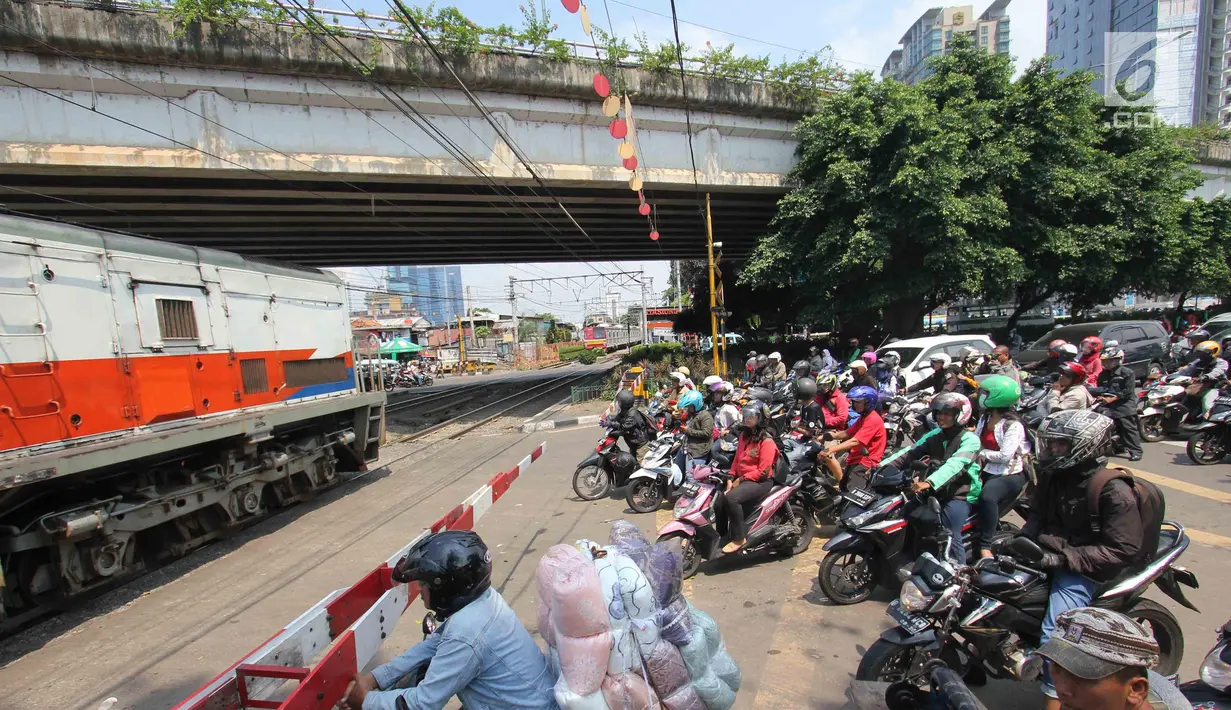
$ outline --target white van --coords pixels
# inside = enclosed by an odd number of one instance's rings
[[[970,334],[925,337],[903,340],[883,346],[876,351],[878,358],[883,357],[889,351],[897,352],[900,357],[900,370],[905,379],[906,385],[911,386],[930,374],[931,368],[929,358],[935,353],[945,353],[953,361],[957,360],[962,349],[966,347],[973,347],[983,353],[990,353],[995,344],[986,336]]]

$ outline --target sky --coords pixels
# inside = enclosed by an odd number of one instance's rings
[[[966,4],[958,0],[711,0],[676,0],[681,41],[697,49],[708,41],[719,47],[734,43],[737,54],[768,56],[775,61],[829,48],[833,59],[851,71],[876,71],[912,23],[930,7]],[[658,293],[665,286],[669,268],[665,262],[602,264],[559,264],[462,266],[464,283],[472,285],[476,306],[508,307],[505,297],[509,276],[522,279],[623,270],[644,271]],[[669,0],[587,0],[593,22],[634,43],[631,36],[642,31],[653,44],[673,39]],[[436,7],[454,5],[468,17],[483,26],[522,24],[521,4],[545,5],[558,29],[554,36],[587,43],[577,17],[566,12],[558,0],[442,0]],[[1045,52],[1046,0],[1012,0],[1008,10],[1011,20],[1011,50],[1018,73]],[[579,294],[574,288],[551,294],[538,294],[559,316],[579,319],[584,309],[577,301],[604,296],[612,287],[606,280]],[[346,0],[353,8],[376,14],[389,15],[387,0]],[[367,287],[377,286],[373,270],[349,270],[343,275]],[[342,0],[319,0],[318,9],[345,8]],[[638,289],[624,291],[624,301],[640,301]],[[991,0],[972,2],[976,15],[984,11]],[[528,302],[519,311],[529,313],[544,310]]]

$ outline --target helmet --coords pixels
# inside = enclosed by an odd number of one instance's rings
[[[687,376],[681,372],[678,371],[670,373],[671,379],[675,380],[676,383],[681,386],[686,382]]]
[[[932,363],[938,362],[942,363],[942,367],[947,367],[952,362],[950,357],[947,353],[938,352],[929,356],[929,362]]]
[[[797,380],[795,386],[797,399],[805,400],[812,400],[817,395],[817,382],[811,378],[805,377]]]
[[[869,407],[875,407],[879,402],[879,394],[875,388],[867,385],[859,385],[852,388],[847,396],[850,401],[865,401]]]
[[[942,392],[931,400],[931,411],[935,414],[946,412],[953,414],[955,426],[965,426],[970,420],[972,413],[972,405],[969,399],[965,395],[955,392]]]
[[[1066,375],[1072,379],[1074,383],[1081,383],[1087,380],[1088,374],[1084,366],[1077,362],[1066,362],[1059,366],[1059,375]]]
[[[680,366],[677,370],[677,372],[683,373],[685,376],[687,378],[691,376],[691,373],[689,368],[685,366]]]
[[[866,362],[862,359],[857,359],[850,363],[849,367],[852,369],[858,369],[862,371],[866,371],[868,366]]]
[[[1050,354],[1058,356],[1063,350],[1066,345],[1068,345],[1067,341],[1060,339],[1053,339],[1048,346],[1048,350]]]
[[[781,354],[776,351],[771,353],[768,357],[769,360],[775,360],[780,362],[782,359]]]
[[[764,367],[768,364],[768,357],[765,355],[759,355],[756,360],[756,364],[757,368]]]
[[[1019,401],[1021,394],[1021,387],[1019,382],[1009,377],[1001,375],[992,375],[983,380],[980,385],[979,402],[981,408],[1006,408],[1011,407]]]
[[[1221,347],[1219,343],[1211,340],[1205,340],[1194,346],[1194,351],[1208,353],[1211,359],[1218,357],[1221,351]]]
[[[1124,354],[1122,350],[1117,346],[1105,344],[1101,352],[1100,357],[1101,360],[1119,360],[1123,358]]]
[[[621,389],[616,393],[614,401],[621,412],[631,408],[635,401],[635,397],[631,390],[625,389]]]
[[[694,413],[699,411],[704,408],[704,401],[702,395],[695,390],[690,389],[681,396],[678,402],[678,406],[682,409],[688,407],[692,407]]]
[[[749,352],[749,358],[752,359],[756,358],[758,356],[757,351],[753,350]]]
[[[1098,353],[1103,346],[1103,342],[1101,338],[1097,336],[1088,336],[1081,341],[1081,349],[1085,350],[1088,345],[1092,353]]]
[[[798,378],[806,377],[810,374],[811,367],[810,363],[806,360],[800,360],[795,362],[792,368]]]
[[[741,409],[741,420],[744,425],[758,430],[764,429],[767,423],[768,413],[766,405],[762,402],[758,400],[752,400]],[[750,418],[755,420],[752,424],[748,423]]]
[[[816,346],[814,345],[809,347],[809,353],[812,355],[818,355],[820,351],[820,349]]]
[[[869,351],[870,352],[865,352],[860,355],[860,359],[864,360],[869,366],[876,363],[878,358],[876,353]]]
[[[965,347],[960,350],[960,357],[962,361],[968,361],[976,359],[981,356],[981,352],[970,345]]]
[[[1196,326],[1184,332],[1184,337],[1188,339],[1192,343],[1199,343],[1208,340],[1211,336],[1208,330],[1200,326]]]
[[[1051,413],[1040,423],[1038,431],[1040,444],[1037,456],[1041,465],[1040,471],[1045,472],[1066,468],[1085,460],[1099,456],[1109,444],[1114,422],[1109,418],[1090,409],[1064,410]]]
[[[1060,350],[1071,359],[1075,358],[1078,354],[1078,347],[1072,344],[1066,343]]]
[[[723,381],[719,375],[711,375],[703,379],[702,385],[708,389],[713,390],[715,385],[720,385]]]
[[[897,367],[900,363],[900,355],[895,351],[888,351],[880,358],[880,362],[892,369]]]
[[[838,381],[836,375],[829,373],[823,373],[816,378],[816,383],[819,390],[823,392],[832,392],[837,386]]]
[[[1120,345],[1119,341],[1115,339],[1109,339],[1103,342],[1103,349],[1105,350],[1112,347],[1119,347]]]
[[[447,618],[489,590],[492,567],[491,553],[477,533],[459,530],[435,533],[415,544],[403,559],[398,562],[392,573],[393,581],[400,583],[416,582],[429,591],[427,600],[431,609],[441,616]]]

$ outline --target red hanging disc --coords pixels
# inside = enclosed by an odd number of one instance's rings
[[[638,208],[639,213],[644,216],[648,216],[651,211],[651,206],[647,203],[641,203]]]
[[[610,94],[610,81],[600,72],[594,74],[593,85],[598,96],[605,98]]]
[[[656,241],[658,240],[660,235],[658,231],[651,231],[649,236],[652,241]]]
[[[623,165],[626,169],[631,171],[635,171],[638,165],[638,162],[636,156],[632,156],[628,158],[623,160]]]
[[[617,139],[623,139],[627,134],[627,123],[622,119],[616,119],[611,122],[609,129],[611,136]]]
[[[563,7],[570,13],[575,13],[579,11],[580,7],[580,0],[561,0]]]

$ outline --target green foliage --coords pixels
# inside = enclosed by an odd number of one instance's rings
[[[572,339],[572,334],[570,330],[557,326],[549,329],[545,337],[545,342],[549,344],[567,342]]]
[[[1186,241],[1181,226],[1185,193],[1196,184],[1179,132],[1164,126],[1146,130],[1114,128],[1109,112],[1081,72],[1062,76],[1040,59],[1014,82],[1009,57],[985,52],[960,35],[949,53],[932,60],[933,75],[914,86],[857,75],[848,90],[822,99],[817,113],[804,119],[796,129],[801,142],[791,178],[798,186],[780,200],[777,214],[740,276],[743,284],[792,288],[800,294],[799,319],[822,323],[837,318],[864,328],[882,320],[887,331],[902,337],[919,329],[924,312],[962,297],[1012,298],[1021,312],[1054,294],[1078,307],[1107,301],[1130,288],[1157,293],[1176,287],[1176,261]],[[1220,219],[1217,215],[1193,215],[1194,222]]]
[[[478,338],[489,338],[492,334],[492,330],[489,326],[483,325],[475,328],[475,336]]]
[[[655,46],[651,46],[645,33],[639,33],[634,36],[639,48],[634,51],[639,65],[644,69],[661,73],[678,71],[681,55],[686,55],[690,48],[687,44],[678,45],[673,42],[663,42]]]
[[[153,1],[142,8],[158,9],[162,15],[173,23],[175,36],[183,37],[191,27],[204,23],[234,26],[245,20],[256,20],[269,23],[285,22],[290,20],[290,14],[276,3],[269,0],[171,0],[166,6]],[[319,21],[320,15],[313,13]]]
[[[600,351],[596,349],[584,349],[578,354],[577,359],[581,364],[588,365],[595,363],[600,358]]]
[[[652,363],[658,363],[677,358],[682,354],[683,350],[682,344],[673,342],[658,343],[637,345],[632,347],[629,352],[622,357],[622,363],[631,365],[644,361]]]

